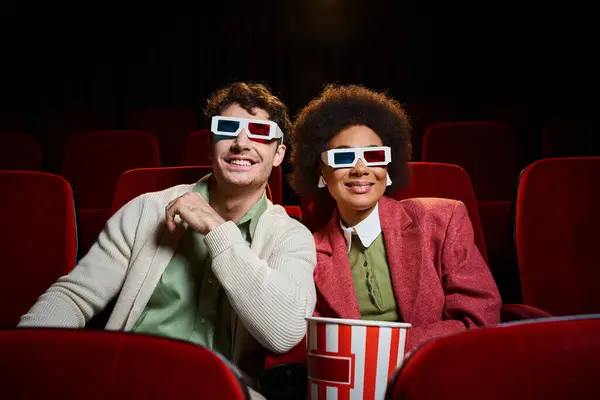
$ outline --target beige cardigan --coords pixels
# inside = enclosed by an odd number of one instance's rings
[[[306,325],[304,318],[312,315],[316,300],[313,272],[316,262],[314,239],[308,229],[288,216],[283,208],[268,202],[268,207],[259,220],[251,246],[246,243],[236,225],[230,221],[219,226],[204,237],[212,261],[212,268],[227,294],[235,313],[232,361],[253,377],[262,368],[260,354],[265,349],[280,353],[290,350],[304,337]],[[87,322],[117,296],[116,304],[106,326],[108,330],[131,330],[147,303],[162,274],[172,257],[185,230],[185,224],[180,224],[175,232],[170,233],[165,224],[165,206],[171,200],[193,189],[193,184],[173,187],[159,192],[144,194],[129,202],[112,217],[89,252],[68,275],[62,277],[45,292],[19,323],[20,328],[36,326],[83,328]]]

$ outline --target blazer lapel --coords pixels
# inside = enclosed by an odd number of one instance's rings
[[[315,284],[322,298],[338,318],[353,319],[360,319],[361,317],[354,287],[346,242],[340,229],[339,215],[336,210],[333,217],[325,228],[315,235],[317,254],[317,267],[314,274]]]
[[[419,289],[421,258],[422,260],[423,245],[417,225],[407,213],[401,203],[383,196],[379,203],[379,209],[380,219],[394,291],[400,314],[405,322],[412,321]]]

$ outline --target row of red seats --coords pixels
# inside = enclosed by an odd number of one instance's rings
[[[115,115],[109,112],[96,110],[68,110],[48,112],[41,116],[41,120],[31,125],[31,116],[16,112],[0,112],[0,131],[28,131],[33,130],[55,150],[60,151],[65,140],[71,133],[88,130],[111,129],[139,129],[151,132],[159,139],[164,165],[179,165],[181,161],[182,149],[188,134],[198,128],[197,117],[192,109],[157,108],[133,111],[123,123],[117,123]],[[454,110],[449,105],[430,103],[425,104],[411,103],[406,106],[414,126],[413,143],[415,148],[420,150],[423,133],[428,127],[443,122],[454,122],[476,119],[505,121],[524,131],[525,136],[537,136],[537,128],[531,128],[531,120],[537,119],[530,109],[515,104],[495,106],[483,105],[483,109],[475,115]],[[597,121],[586,118],[585,113],[577,115],[562,114],[548,122],[541,121],[533,124],[543,126],[538,145],[542,158],[600,155],[600,141],[598,137],[599,126]],[[54,165],[56,160],[48,163]]]
[[[131,169],[149,167],[161,167],[161,158],[157,139],[145,130],[109,131],[87,131],[72,135],[68,140],[64,148],[60,173],[70,184],[74,192],[80,226],[79,234],[81,254],[85,254],[91,246],[111,214],[111,206],[117,182],[122,173]],[[41,166],[41,153],[39,145],[33,138],[25,134],[15,133],[0,134],[0,169],[39,170]],[[210,166],[210,162],[207,143],[210,139],[210,132],[206,130],[194,132],[188,136],[186,146],[185,165]],[[283,176],[281,167],[274,168],[269,180],[272,201],[276,204],[283,204]],[[292,207],[288,207],[291,211],[297,213]]]
[[[597,240],[596,230],[600,223],[600,210],[597,206],[600,196],[600,157],[543,160],[534,163],[526,168],[521,178],[517,200],[516,227],[516,243],[524,303],[555,315],[567,315],[600,312],[600,301],[596,294],[600,280],[594,246]],[[0,172],[0,187],[5,188],[0,199],[0,206],[8,211],[0,239],[0,250],[7,255],[5,277],[0,283],[0,325],[13,325],[43,291],[61,275],[71,270],[75,266],[77,246],[75,210],[70,185],[61,176],[36,172],[6,172]],[[477,205],[468,175],[463,169],[455,165],[432,163],[411,163],[413,178],[411,187],[396,194],[397,198],[416,197],[440,197],[460,200],[466,205],[474,228],[476,244],[487,261],[484,231],[481,227]],[[172,167],[128,171],[122,176],[113,200],[112,212],[137,195],[182,183],[192,182],[206,172],[206,167]],[[301,215],[303,221],[313,232],[326,223],[331,215],[333,204],[316,198]],[[509,320],[512,310],[505,308],[507,314],[502,320]]]
[[[62,152],[60,174],[66,177],[72,185],[82,208],[109,208],[115,184],[120,174],[129,169],[161,166],[161,154],[158,141],[153,134],[143,130],[100,130],[82,132],[73,135],[68,139]],[[16,132],[0,132],[0,170],[42,170],[42,150],[37,140],[28,134]],[[198,130],[186,136],[185,151],[182,165],[210,165],[208,141],[211,133],[207,130]],[[276,169],[271,181],[275,204],[282,204],[282,192],[281,169]]]
[[[3,371],[3,395],[7,398],[22,398],[101,399],[109,397],[143,397],[147,399],[182,398],[201,393],[201,398],[249,399],[249,393],[239,372],[221,357],[205,348],[184,342],[138,334],[57,329],[0,330],[0,364],[10,366]],[[391,379],[386,394],[387,400],[454,399],[460,400],[481,399],[562,399],[566,398],[597,399],[597,372],[600,368],[600,315],[567,319],[548,319],[468,331],[439,338],[426,343],[407,358]],[[300,398],[297,393],[287,393],[285,388],[262,387],[267,398]]]

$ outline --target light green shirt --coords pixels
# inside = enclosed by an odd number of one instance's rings
[[[145,308],[133,328],[134,332],[151,334],[189,341],[215,350],[227,358],[231,358],[231,351],[233,340],[232,318],[233,312],[228,297],[213,273],[210,259],[203,235],[188,228],[181,240],[175,254],[167,266]],[[245,240],[250,244],[259,219],[267,207],[266,193],[240,220],[237,225]],[[209,202],[209,192],[210,174],[201,179],[193,189]]]
[[[357,235],[353,233],[349,257],[353,280],[360,312],[363,319],[369,320],[392,321],[400,321],[400,315],[398,310],[386,254],[384,239],[381,232],[368,248],[364,247]]]

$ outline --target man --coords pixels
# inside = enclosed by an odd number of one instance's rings
[[[212,120],[213,139],[210,144],[213,172],[195,184],[177,186],[158,192],[145,194],[129,202],[110,219],[94,245],[73,271],[53,284],[21,320],[19,326],[83,327],[113,299],[117,300],[105,329],[140,332],[191,341],[218,351],[254,379],[263,368],[265,349],[280,353],[292,349],[305,335],[305,317],[312,315],[316,299],[313,278],[316,254],[312,235],[305,227],[288,216],[282,207],[273,205],[266,199],[265,188],[272,168],[281,165],[286,149],[283,140],[291,125],[285,106],[262,85],[236,83],[217,92],[209,99],[205,114]]]

